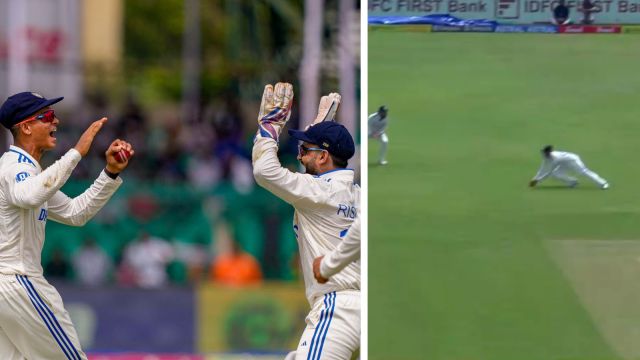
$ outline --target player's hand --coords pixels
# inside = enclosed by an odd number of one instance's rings
[[[112,173],[116,174],[122,172],[128,165],[129,160],[135,153],[131,144],[125,141],[119,139],[115,139],[111,144],[105,153],[107,163],[106,170]],[[115,157],[116,154],[122,150],[129,152],[129,156],[125,162],[119,162]]]
[[[314,278],[321,284],[327,283],[328,279],[323,277],[320,272],[320,265],[322,260],[324,256],[321,256],[314,259],[313,266]]]
[[[93,122],[81,136],[74,148],[79,152],[82,157],[83,157],[87,154],[96,135],[100,130],[103,125],[108,119],[104,117],[101,119]]]
[[[538,181],[536,180],[532,180],[529,182],[529,186],[531,187],[535,187],[537,185]]]
[[[258,117],[258,125],[259,125],[257,137],[268,137],[277,141],[280,133],[291,116],[291,108],[293,104],[293,100],[294,94],[292,85],[288,83],[277,83],[275,87],[270,84],[266,85],[264,90]]]
[[[314,120],[307,128],[314,125],[324,121],[334,121],[335,116],[341,101],[341,95],[338,93],[329,93],[331,94],[321,97],[318,109],[318,114]]]

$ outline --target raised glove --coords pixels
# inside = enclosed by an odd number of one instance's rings
[[[258,130],[256,135],[256,139],[259,137],[267,137],[278,141],[280,133],[291,116],[291,110],[294,94],[292,85],[288,83],[277,83],[274,88],[270,83],[265,86],[258,116]]]
[[[324,121],[334,121],[335,116],[341,101],[341,95],[338,93],[329,93],[331,94],[321,97],[318,109],[318,114],[314,120],[307,128],[314,125]]]

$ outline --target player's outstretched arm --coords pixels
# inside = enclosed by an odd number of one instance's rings
[[[543,161],[535,176],[530,180],[529,185],[530,187],[534,187],[547,177],[552,173],[554,169],[554,165],[552,161],[548,160],[543,160]]]
[[[110,145],[105,154],[107,163],[105,169],[89,188],[80,195],[72,199],[59,190],[49,201],[49,215],[52,220],[69,225],[76,226],[82,226],[92,218],[106,203],[123,182],[117,175],[127,167],[130,158],[135,152],[130,143],[116,138]]]

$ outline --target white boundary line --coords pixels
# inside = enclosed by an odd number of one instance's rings
[[[361,224],[361,316],[361,342],[360,359],[364,360],[368,360],[368,247],[368,140],[367,133],[368,89],[368,26],[367,9],[368,1],[360,1],[360,16],[361,22],[360,33],[361,37],[360,41],[361,47],[360,55],[361,83],[360,130],[360,137],[361,153],[360,157],[361,175],[361,187],[362,187],[360,208]]]

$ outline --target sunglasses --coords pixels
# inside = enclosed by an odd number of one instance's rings
[[[51,109],[39,114],[35,115],[20,122],[13,126],[17,126],[24,123],[36,120],[38,120],[44,123],[52,123],[55,119],[56,118],[55,113],[53,109]]]
[[[321,148],[313,147],[307,147],[301,144],[299,146],[299,154],[300,156],[304,156],[310,151],[328,151],[326,150]]]

